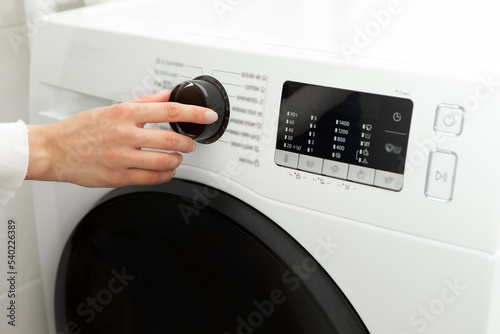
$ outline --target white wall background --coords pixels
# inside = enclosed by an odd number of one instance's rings
[[[31,195],[31,185],[26,181],[21,189],[0,213],[0,334],[14,333],[26,334],[31,333],[47,333],[47,329],[43,299],[35,229]],[[13,122],[19,119],[28,120],[28,91],[29,69],[29,52],[24,25],[25,14],[22,0],[3,0],[0,10],[0,122]],[[7,309],[9,300],[7,296],[9,288],[7,282],[7,243],[6,239],[8,218],[14,218],[18,223],[18,277],[16,298],[17,306],[16,328],[7,324]]]

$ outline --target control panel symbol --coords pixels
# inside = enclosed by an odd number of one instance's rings
[[[385,148],[385,149],[387,153],[391,153],[400,154],[402,150],[402,148],[401,146],[397,146],[391,143],[386,143]]]
[[[453,115],[449,114],[445,116],[444,116],[443,120],[443,124],[448,127],[452,127],[456,122],[455,117]]]
[[[362,138],[371,139],[371,133],[363,133],[361,134]]]
[[[375,176],[374,185],[380,187],[397,191],[399,191],[402,189],[403,181],[403,175],[385,171],[378,170],[375,172]]]
[[[335,174],[337,174],[338,173],[340,169],[338,165],[335,165],[331,166],[331,172]]]
[[[396,111],[393,115],[393,120],[397,122],[401,121],[402,117],[401,113],[397,112]]]
[[[363,171],[361,170],[359,170],[357,174],[358,181],[359,180],[363,180],[365,177],[365,175]]]
[[[324,178],[320,177],[315,177],[314,176],[313,181],[318,182],[321,184],[328,184],[331,182],[326,182]]]
[[[447,182],[448,174],[449,173],[445,172],[436,171],[435,179],[436,181],[441,180],[444,182]]]

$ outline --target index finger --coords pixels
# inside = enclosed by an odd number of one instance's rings
[[[170,93],[169,89],[164,91],[160,92],[149,95],[144,95],[128,101],[128,103],[139,103],[160,102],[166,102],[169,100],[171,91]]]
[[[215,122],[218,117],[217,113],[209,108],[192,105],[183,104],[175,102],[166,102],[164,103],[131,103],[131,107],[138,111],[134,113],[136,122],[140,124],[151,123],[176,122],[185,122],[203,124],[209,124]]]

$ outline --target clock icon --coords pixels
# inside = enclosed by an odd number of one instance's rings
[[[395,112],[393,115],[393,120],[397,122],[401,121],[402,117],[402,116],[399,112]]]

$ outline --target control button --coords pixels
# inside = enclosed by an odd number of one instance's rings
[[[355,165],[349,165],[348,175],[347,178],[348,180],[356,182],[371,185],[374,185],[375,169],[363,167]]]
[[[300,154],[291,152],[280,150],[276,150],[275,155],[275,163],[278,165],[295,169],[297,169],[298,163],[299,155]]]
[[[428,198],[443,201],[451,201],[453,194],[454,182],[458,157],[454,152],[435,149],[431,151],[429,158],[429,164],[427,174],[427,179],[426,183],[425,194]]]
[[[402,190],[404,176],[401,174],[378,170],[375,170],[375,176],[374,185],[378,187],[398,191]]]
[[[441,104],[437,107],[434,126],[434,130],[439,133],[447,134],[457,136],[461,134],[463,125],[464,113],[464,109],[460,106],[445,104]]]
[[[328,176],[341,179],[346,179],[347,177],[349,165],[345,163],[329,160],[324,160],[322,171],[322,174]]]
[[[319,174],[321,174],[322,167],[323,163],[323,159],[300,154],[299,157],[298,169],[302,170]]]
[[[213,143],[223,135],[228,124],[230,111],[229,98],[224,88],[220,82],[211,76],[202,75],[191,80],[183,82],[176,86],[172,91],[170,95],[170,101],[175,102],[200,106],[209,108],[215,111],[218,115],[218,119],[213,123],[208,125],[183,122],[175,122],[169,123],[174,131],[190,137],[196,141],[205,144]]]

